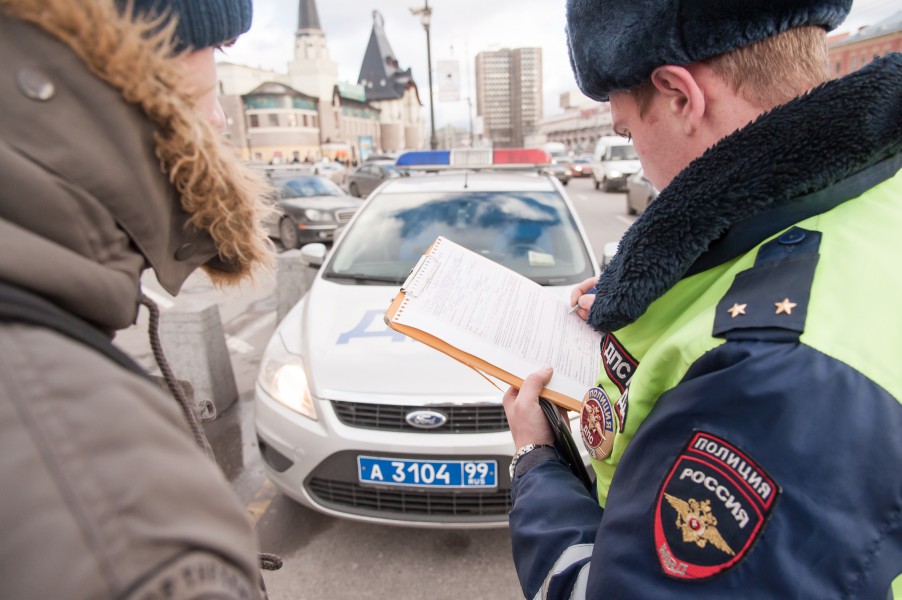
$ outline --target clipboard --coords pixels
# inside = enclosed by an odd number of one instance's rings
[[[456,246],[452,241],[440,236],[430,246],[424,255],[422,255],[384,314],[384,322],[390,328],[418,341],[451,357],[472,369],[485,378],[496,388],[504,392],[489,376],[518,388],[523,385],[523,378],[502,368],[483,357],[470,353],[431,333],[408,324],[398,322],[396,318],[402,314],[408,302],[414,301],[430,283],[439,266],[435,250],[441,243]],[[540,395],[556,405],[578,413],[582,406],[582,399],[547,387],[542,390]],[[492,268],[502,269],[518,279],[525,277],[480,256],[478,260],[492,262]],[[523,373],[524,378],[529,373]]]
[[[463,351],[444,341],[422,330],[396,322],[392,320],[397,311],[401,309],[407,293],[403,288],[396,296],[385,313],[385,322],[388,327],[419,341],[451,357],[474,370],[482,376],[489,375],[517,388],[523,385],[523,379],[512,374],[481,358]],[[544,388],[540,395],[557,405],[575,412],[580,412],[582,404],[579,400],[550,389]],[[496,384],[489,380],[496,388]]]
[[[474,370],[500,391],[505,392],[489,376],[518,388],[522,387],[523,379],[486,359],[466,351],[424,330],[398,321],[407,304],[413,302],[426,290],[442,266],[439,261],[452,260],[444,265],[444,272],[452,272],[457,265],[454,260],[456,249],[451,253],[435,250],[443,243],[457,246],[445,238],[439,237],[420,258],[384,314],[384,321],[388,327],[443,353]],[[552,430],[557,452],[588,491],[592,493],[593,483],[571,434],[568,420],[561,416],[558,406],[580,414],[582,406],[581,400],[547,387],[540,392],[539,404]],[[490,270],[491,277],[497,276],[495,269],[506,269],[496,263]],[[458,264],[473,266],[479,262],[481,258],[469,263],[463,262]],[[452,339],[455,334],[445,331]],[[515,279],[523,276],[514,274]]]

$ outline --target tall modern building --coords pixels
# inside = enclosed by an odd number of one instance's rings
[[[477,103],[477,115],[482,117],[484,137],[490,139],[494,147],[523,147],[525,138],[536,132],[543,115],[542,92],[542,59],[541,48],[519,48],[479,52],[475,60]]]

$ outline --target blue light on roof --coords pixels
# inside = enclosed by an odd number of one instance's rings
[[[446,166],[450,164],[450,151],[446,150],[433,150],[431,151],[419,151],[407,152],[398,157],[396,162],[396,166],[404,166],[408,167],[415,166]]]

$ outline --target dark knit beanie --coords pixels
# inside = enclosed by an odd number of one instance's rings
[[[189,48],[200,49],[225,43],[239,36],[250,28],[252,19],[252,0],[116,0],[120,10],[126,10],[132,4],[135,15],[147,15],[154,18],[164,15],[167,19],[176,18],[178,22],[175,32],[176,50],[180,51]]]
[[[567,32],[570,61],[579,87],[586,96],[605,102],[611,92],[631,89],[647,81],[654,69],[663,65],[684,65],[704,60],[800,26],[812,25],[831,30],[843,21],[851,8],[852,0],[567,0]]]

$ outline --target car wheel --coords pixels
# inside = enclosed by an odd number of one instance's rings
[[[564,180],[560,183],[565,186],[568,185],[569,181],[570,180]]]
[[[351,195],[356,197],[360,197],[360,193],[357,184],[352,182],[349,186],[349,192]]]
[[[283,217],[280,221],[279,225],[280,241],[284,248],[289,250],[299,248],[300,244],[297,228],[293,222],[287,217]]]

